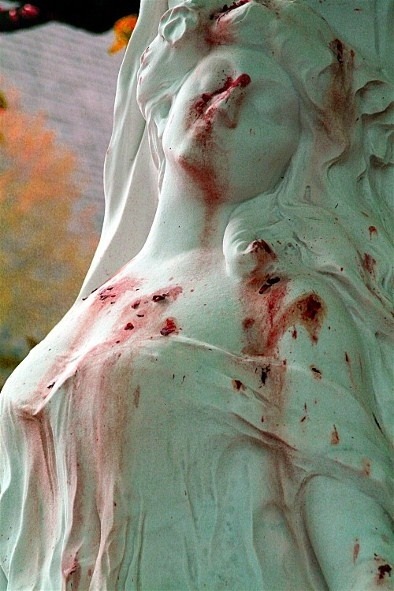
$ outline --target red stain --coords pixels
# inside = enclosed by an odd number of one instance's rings
[[[322,322],[325,315],[325,307],[320,297],[315,294],[309,294],[298,298],[281,312],[280,305],[283,300],[284,294],[280,290],[277,298],[273,293],[273,300],[269,303],[270,322],[271,328],[268,334],[267,343],[268,350],[272,351],[277,347],[279,339],[282,337],[289,327],[295,324],[301,324],[308,333],[312,342],[316,343],[318,339],[318,334],[321,328]],[[271,294],[274,290],[272,289],[267,293]]]
[[[391,576],[392,568],[389,564],[385,564],[378,567],[378,576],[379,580],[381,580],[385,578],[387,574],[390,578]]]
[[[165,323],[165,325],[161,328],[160,333],[163,336],[167,336],[173,333],[178,332],[178,329],[174,318],[166,318]]]
[[[280,340],[289,328],[294,326],[292,336],[296,325],[301,325],[308,333],[312,343],[316,343],[326,313],[324,303],[318,294],[311,293],[300,296],[290,303],[285,305],[285,300],[288,290],[288,280],[283,278],[278,281],[275,276],[275,282],[269,283],[269,276],[263,284],[264,288],[262,291],[261,281],[255,272],[247,287],[244,299],[253,308],[255,324],[248,323],[243,325],[248,345],[244,350],[246,354],[276,356]]]
[[[293,339],[297,339],[298,333],[297,334],[297,329],[294,327],[292,331],[292,337]]]
[[[232,385],[235,390],[240,391],[240,390],[243,391],[246,389],[244,384],[239,380],[237,379],[233,379],[232,381]]]
[[[376,260],[368,253],[364,253],[362,261],[362,266],[364,270],[368,273],[373,276],[375,275],[375,270]]]
[[[90,355],[93,350],[96,354],[110,349],[114,346],[123,344],[130,339],[147,338],[155,334],[162,324],[163,307],[152,300],[156,294],[146,294],[145,299],[142,303],[141,297],[132,301],[136,291],[140,290],[141,280],[126,277],[112,281],[110,286],[102,288],[95,296],[90,295],[81,306],[81,312],[76,324],[71,342],[67,343],[67,357],[60,356],[52,365],[38,385],[34,396],[31,402],[32,407],[37,404],[39,408],[47,396],[52,393],[58,377],[67,368],[74,359],[81,359]],[[92,321],[93,317],[99,321],[102,314],[107,314],[110,321],[113,313],[113,323],[108,322],[109,327],[102,342],[97,344],[93,347],[87,345],[91,331],[95,325]],[[165,295],[166,304],[170,305],[183,291],[180,286],[166,286],[160,293]],[[111,307],[111,314],[106,306],[113,295],[119,303],[125,299],[124,305],[119,311]],[[130,309],[139,311],[134,318],[130,318]]]
[[[370,224],[369,229],[368,227],[370,239],[375,235],[376,237],[377,233],[377,228],[375,226],[371,225]]]
[[[264,240],[263,239],[259,239],[254,241],[250,244],[248,248],[248,252],[254,253],[259,254],[257,253],[263,252],[270,255],[274,255],[275,254],[273,250],[269,244]]]
[[[340,39],[336,38],[328,44],[334,56],[335,60],[330,67],[331,80],[326,92],[326,108],[324,114],[323,125],[327,133],[331,136],[337,137],[341,142],[345,141],[354,123],[354,112],[355,112],[352,88],[352,83],[354,64],[354,51],[348,49]]]
[[[189,154],[179,156],[178,161],[179,165],[201,191],[201,195],[206,207],[204,227],[201,238],[202,242],[206,243],[216,225],[215,216],[219,203],[223,200],[228,184],[226,172],[227,160],[225,146],[217,142],[215,132],[216,126],[225,125],[230,128],[236,126],[237,113],[244,97],[243,89],[250,84],[251,80],[248,74],[244,73],[235,78],[227,77],[218,89],[212,92],[202,94],[191,105],[186,118],[186,127],[190,136],[195,143],[196,149]]]
[[[356,541],[353,548],[353,562],[354,564],[357,560],[359,554],[360,548],[360,544],[358,540],[356,540]]]
[[[243,329],[246,330],[250,329],[255,323],[255,319],[253,318],[247,317],[249,318],[245,318],[242,323]]]
[[[251,83],[251,78],[246,72],[234,79],[230,76],[228,76],[221,87],[210,93],[204,93],[192,104],[188,118],[188,127],[189,127],[199,120],[203,120],[205,123],[212,124],[220,106],[228,101],[233,91],[237,89],[243,89]],[[229,126],[232,126],[229,120]],[[201,137],[204,141],[204,136]]]
[[[335,425],[333,425],[333,430],[331,434],[331,443],[332,445],[336,445],[339,444],[340,440],[340,438],[337,430]]]

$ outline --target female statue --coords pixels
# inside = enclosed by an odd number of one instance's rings
[[[388,298],[389,272],[386,187],[389,84],[366,69],[352,49],[337,39],[325,21],[301,3],[282,0],[241,0],[226,6],[216,0],[147,3],[121,71],[113,137],[106,168],[106,191],[110,195],[101,243],[80,298],[67,315],[11,377],[2,396],[1,559],[4,589],[162,590],[166,589],[297,590],[366,590],[390,588],[390,460],[387,350],[391,331]],[[154,221],[140,253],[132,257],[130,242],[138,243],[140,208],[154,210],[156,193],[160,193]],[[135,53],[148,45],[137,73]],[[147,124],[144,129],[136,100]]]

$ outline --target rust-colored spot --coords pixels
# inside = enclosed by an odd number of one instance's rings
[[[331,434],[331,444],[333,445],[337,445],[340,441],[339,435],[335,425],[333,425],[333,430]]]
[[[292,337],[293,339],[297,339],[298,334],[297,331],[296,327],[293,327],[292,332]]]
[[[166,318],[164,327],[160,330],[160,334],[163,336],[167,336],[177,331],[177,329],[176,322],[171,318]]]
[[[387,574],[390,578],[391,577],[392,567],[388,564],[383,564],[385,565],[380,565],[377,570],[378,570],[378,580],[384,580]]]
[[[232,382],[233,388],[238,391],[242,390],[243,391],[245,390],[245,386],[241,381],[237,379],[233,379]]]
[[[363,257],[362,262],[363,269],[371,275],[375,275],[375,270],[376,260],[368,253],[364,253]]]
[[[243,329],[246,330],[252,327],[255,323],[255,319],[249,317],[244,319],[242,325],[243,325]]]
[[[140,386],[138,386],[135,390],[133,394],[133,402],[135,407],[138,408],[140,399]]]
[[[375,235],[376,237],[377,233],[377,228],[375,226],[371,225],[370,224],[369,229],[368,227],[370,239]]]
[[[311,294],[306,298],[302,301],[303,305],[303,308],[301,316],[303,320],[310,320],[315,321],[322,307],[320,300],[317,296]]]
[[[132,330],[134,329],[134,325],[130,322],[129,322],[125,325],[124,330]]]
[[[340,39],[336,38],[329,44],[330,48],[333,52],[338,62],[338,63],[343,64],[344,62],[344,45]]]
[[[354,564],[357,560],[359,554],[360,548],[360,544],[358,540],[356,540],[353,549],[353,562]]]
[[[248,250],[252,253],[258,253],[259,251],[263,251],[268,254],[273,254],[273,251],[271,247],[266,241],[262,239],[260,239],[253,241],[249,246]]]
[[[138,308],[140,305],[141,301],[139,300],[136,301],[130,306],[134,309],[138,309]]]
[[[310,366],[310,368],[313,374],[313,377],[316,379],[321,379],[322,377],[321,371],[317,368],[314,366]]]

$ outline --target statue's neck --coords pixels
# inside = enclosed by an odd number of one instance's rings
[[[161,190],[157,212],[149,235],[141,255],[156,262],[165,260],[186,252],[196,250],[204,250],[214,252],[222,252],[223,237],[230,215],[236,205],[223,202],[225,195],[221,195],[210,186],[210,178],[203,178],[198,182],[183,172],[170,174],[166,171]]]

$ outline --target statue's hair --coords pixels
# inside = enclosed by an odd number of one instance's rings
[[[171,11],[163,17],[157,37],[141,68],[139,100],[150,129],[151,144],[163,173],[164,161],[160,140],[173,99],[185,79],[215,42],[225,20],[229,45],[234,29],[238,45],[269,53],[288,74],[299,97],[302,129],[299,146],[284,177],[270,195],[264,194],[241,204],[234,211],[225,232],[224,253],[229,274],[239,278],[250,273],[252,261],[247,249],[255,239],[264,239],[276,253],[275,270],[296,277],[306,273],[329,285],[346,304],[362,337],[369,341],[371,372],[374,376],[374,390],[379,391],[378,371],[383,372],[387,338],[392,332],[390,293],[392,281],[390,201],[392,197],[388,177],[392,172],[393,156],[390,150],[390,120],[393,116],[393,88],[380,72],[376,72],[338,38],[323,18],[298,0],[252,0],[234,3],[235,9],[224,12],[216,0],[188,0]],[[226,35],[219,41],[226,44]]]

